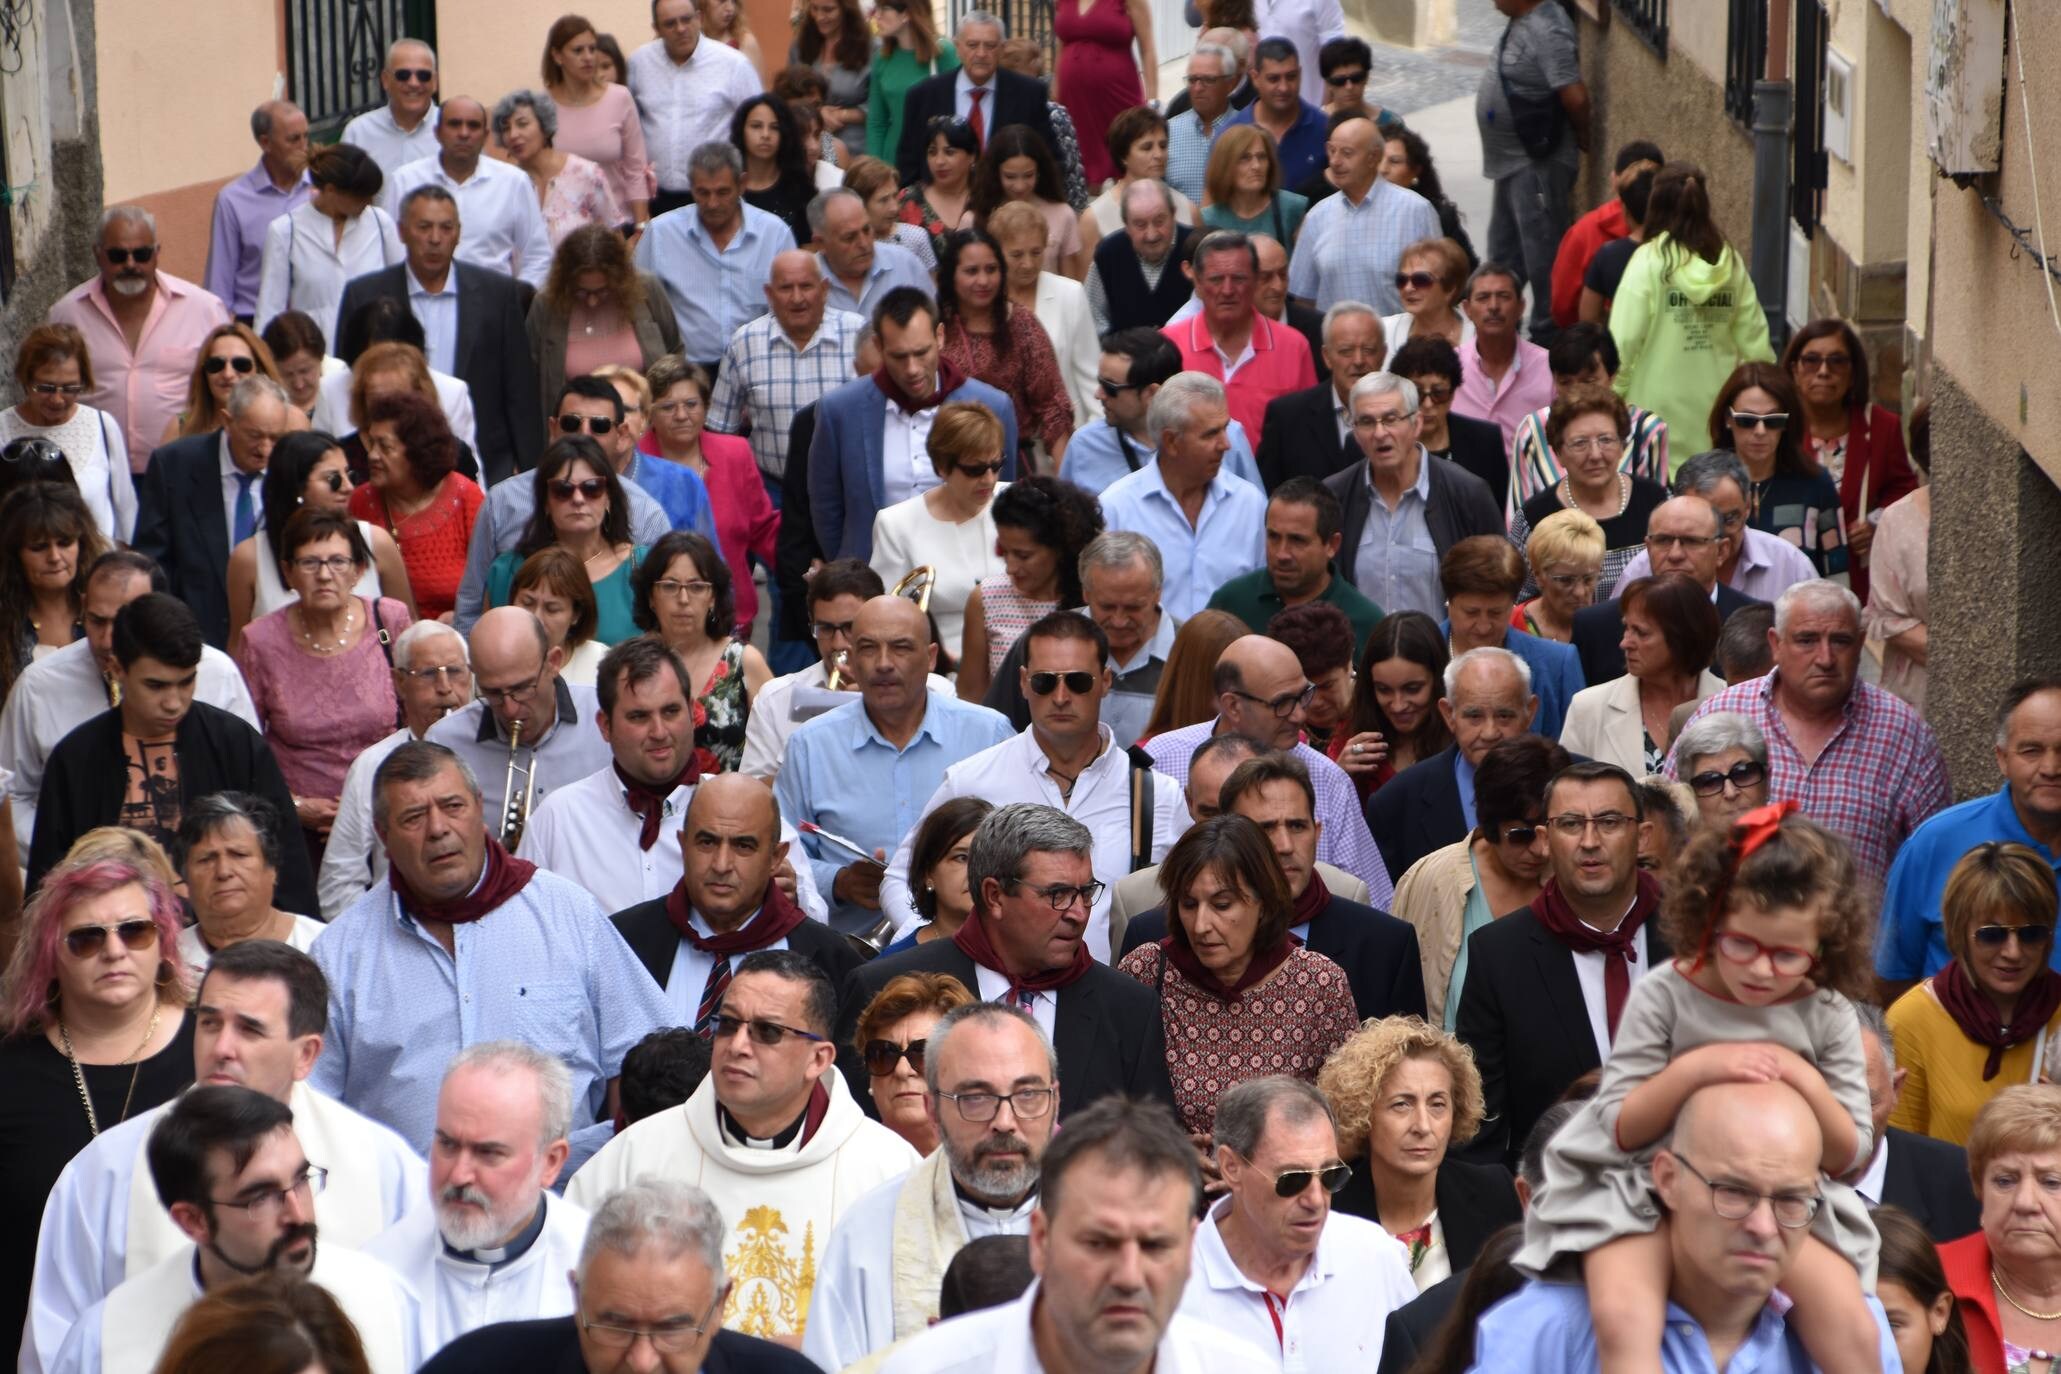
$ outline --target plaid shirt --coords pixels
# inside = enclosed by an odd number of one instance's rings
[[[1393,278],[1406,246],[1423,239],[1440,237],[1443,232],[1436,209],[1419,194],[1378,178],[1357,205],[1341,192],[1326,197],[1309,208],[1290,263],[1289,292],[1325,310],[1342,301],[1355,300],[1371,304],[1380,316],[1392,315],[1403,309]]]
[[[788,439],[795,415],[828,391],[853,379],[854,341],[864,322],[859,315],[827,308],[821,325],[805,347],[797,348],[770,312],[737,329],[724,355],[706,422],[708,429],[736,435],[750,421],[749,439],[759,471],[777,481],[784,477]]]
[[[1894,695],[1857,679],[1846,706],[1844,722],[1814,762],[1805,761],[1774,701],[1777,670],[1764,677],[1734,685],[1705,700],[1690,719],[1722,711],[1739,712],[1760,727],[1769,745],[1769,801],[1796,800],[1805,814],[1847,839],[1863,872],[1879,886],[1901,845],[1917,826],[1951,801],[1944,760],[1931,728],[1917,712]],[[1675,778],[1680,760],[1670,756],[1666,775]]]

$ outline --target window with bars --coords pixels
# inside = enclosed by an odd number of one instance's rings
[[[1725,112],[1742,127],[1750,129],[1753,120],[1754,88],[1765,70],[1768,0],[1729,0],[1725,92]]]
[[[286,40],[289,95],[308,116],[311,138],[333,138],[350,118],[386,103],[380,80],[387,49],[394,40],[407,36],[435,44],[434,0],[286,0]]]
[[[1670,0],[1610,0],[1611,6],[1619,21],[1624,23],[1665,61],[1667,55],[1667,46]]]

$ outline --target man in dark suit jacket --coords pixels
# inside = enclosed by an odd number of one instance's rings
[[[980,131],[983,150],[988,139],[1005,126],[1023,125],[1042,139],[1057,163],[1063,162],[1050,120],[1047,87],[1042,81],[999,68],[999,51],[1005,36],[998,23],[970,18],[961,21],[954,37],[960,64],[958,71],[941,73],[918,82],[905,94],[902,132],[895,157],[902,184],[911,186],[927,179],[927,152],[932,118],[965,118]]]
[[[535,464],[545,437],[536,419],[542,412],[537,364],[530,350],[526,325],[529,292],[515,277],[453,260],[461,230],[457,205],[447,191],[433,183],[412,190],[401,206],[398,229],[407,253],[405,263],[357,278],[346,284],[337,319],[348,320],[356,309],[375,298],[394,298],[409,306],[429,336],[429,363],[467,382],[475,412],[479,459],[488,486]],[[455,323],[449,324],[450,355],[440,356],[438,313],[451,305],[431,306],[431,298],[455,295]]]
[[[1717,580],[1723,549],[1718,537],[1719,516],[1705,497],[1693,494],[1674,497],[1655,508],[1648,521],[1646,544],[1654,573],[1677,572],[1690,576],[1711,593],[1721,622],[1742,607],[1759,603]],[[1572,627],[1572,641],[1579,655],[1587,685],[1594,686],[1623,676],[1626,670],[1621,644],[1624,626],[1621,602],[1613,600],[1577,610]]]
[[[1085,826],[1051,807],[1014,802],[992,812],[975,833],[968,861],[968,880],[976,908],[955,940],[935,940],[861,966],[845,981],[835,1037],[853,1093],[872,1112],[868,1080],[850,1042],[863,1010],[890,980],[903,973],[950,974],[980,1000],[1009,1000],[1030,1013],[1050,1035],[1060,1064],[1060,1112],[1063,1117],[1111,1093],[1173,1102],[1158,998],[1152,990],[1090,957],[1081,942],[1092,903],[1080,890],[1062,913],[1040,892],[1094,885],[1092,834]]]
[[[1380,367],[1384,351],[1379,318],[1370,310],[1343,312],[1332,319],[1320,346],[1330,379],[1307,389],[1278,396],[1267,405],[1257,457],[1261,477],[1269,494],[1291,476],[1305,475],[1321,481],[1359,463],[1363,456],[1351,430],[1349,396],[1355,382]]]
[[[137,517],[132,544],[164,568],[170,591],[191,606],[207,643],[226,650],[230,630],[226,575],[229,554],[234,545],[262,527],[262,483],[274,444],[288,432],[288,398],[281,387],[261,375],[240,381],[229,398],[224,427],[158,447],[137,484]]]
[[[1888,1126],[1908,1071],[1895,1066],[1893,1041],[1880,1008],[1856,1003],[1879,1162],[1871,1161],[1859,1181],[1860,1190],[1872,1204],[1896,1206],[1916,1219],[1934,1241],[1941,1244],[1972,1233],[1980,1224],[1980,1208],[1969,1178],[1965,1151],[1958,1145]]]

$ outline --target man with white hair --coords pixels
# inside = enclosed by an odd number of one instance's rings
[[[393,1269],[417,1299],[419,1350],[431,1355],[463,1334],[496,1321],[563,1315],[573,1310],[574,1298],[562,1278],[577,1260],[588,1226],[588,1213],[550,1192],[566,1161],[574,1095],[569,1070],[555,1057],[512,1039],[471,1044],[453,1060],[441,1083],[429,1156],[429,1201],[367,1245],[367,1252]]]
[[[830,306],[866,318],[887,292],[899,286],[912,286],[928,291],[935,287],[930,275],[915,254],[895,243],[877,242],[864,201],[855,191],[839,188],[817,194],[807,206],[807,217],[827,284]]]
[[[1224,384],[1200,372],[1182,372],[1165,382],[1152,402],[1147,422],[1160,450],[1154,461],[1105,488],[1101,501],[1107,529],[1131,531],[1150,537],[1159,551],[1165,570],[1164,604],[1179,620],[1204,609],[1215,588],[1264,564],[1265,497],[1257,487],[1222,470],[1230,418]]]
[[[1350,398],[1353,387],[1363,377],[1379,369],[1388,351],[1381,318],[1369,304],[1348,299],[1331,306],[1322,317],[1323,359],[1330,371],[1329,381],[1274,397],[1266,406],[1258,456],[1261,474],[1270,493],[1289,477],[1304,476],[1322,480],[1357,462],[1359,448],[1348,446],[1354,438]]]
[[[1769,800],[1796,800],[1805,814],[1847,839],[1865,876],[1878,883],[1885,877],[1900,846],[1918,825],[1951,801],[1943,756],[1933,732],[1922,716],[1898,697],[1858,678],[1863,639],[1860,603],[1850,590],[1833,582],[1818,580],[1794,585],[1778,597],[1770,640],[1776,666],[1766,677],[1729,687],[1706,700],[1691,720],[1719,711],[1737,711],[1762,729],[1769,748]],[[1677,759],[1669,759],[1669,777],[1676,776]]]
[[[1418,390],[1412,380],[1387,372],[1370,372],[1353,385],[1348,396],[1353,436],[1367,460],[1326,477],[1325,484],[1343,505],[1339,567],[1348,581],[1388,613],[1415,609],[1438,619],[1444,616],[1444,597],[1439,563],[1450,546],[1469,536],[1506,533],[1499,503],[1482,480],[1448,460],[1431,457],[1421,442]]]
[[[993,12],[976,8],[961,13],[954,35],[959,70],[932,75],[914,84],[905,95],[900,141],[892,157],[904,186],[923,180],[932,119],[943,117],[966,123],[983,151],[995,131],[1017,124],[1039,137],[1059,161],[1058,144],[1051,124],[1045,83],[1000,66],[1000,51],[1008,35],[1004,21]]]
[[[351,119],[344,127],[340,140],[363,148],[389,177],[408,163],[432,156],[437,152],[435,92],[437,82],[437,61],[434,49],[418,38],[399,38],[389,46],[379,80],[388,103]]]
[[[736,330],[726,348],[707,413],[707,428],[734,435],[750,423],[750,442],[762,479],[778,494],[787,471],[787,447],[795,416],[830,390],[851,380],[858,338],[865,325],[864,313],[828,307],[829,280],[817,253],[796,249],[775,254],[764,290],[769,311]]]
[[[1159,328],[1167,324],[1191,294],[1188,280],[1178,267],[1194,229],[1177,221],[1174,192],[1167,182],[1140,178],[1125,186],[1118,201],[1123,232],[1107,234],[1095,247],[1084,287],[1098,331],[1103,333],[1142,326]]]
[[[1239,84],[1240,60],[1229,47],[1205,40],[1191,51],[1186,67],[1185,88],[1189,108],[1169,114],[1167,182],[1192,202],[1201,203],[1210,151],[1216,138],[1230,122],[1233,87]]]

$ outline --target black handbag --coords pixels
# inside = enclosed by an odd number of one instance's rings
[[[1530,158],[1540,160],[1550,157],[1558,147],[1567,119],[1557,92],[1550,92],[1542,99],[1519,96],[1508,81],[1504,67],[1504,52],[1511,30],[1506,26],[1495,52],[1496,73],[1511,120],[1511,129]]]

